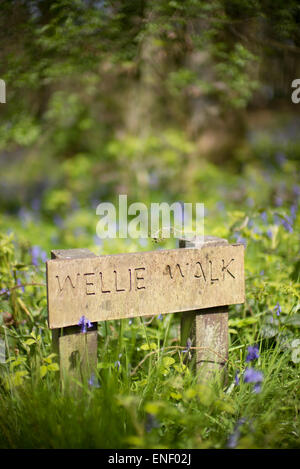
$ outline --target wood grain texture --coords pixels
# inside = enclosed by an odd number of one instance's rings
[[[224,239],[219,243],[213,238],[207,238],[204,244],[184,249],[160,250],[156,251],[102,256],[85,256],[83,252],[79,259],[71,256],[47,261],[48,322],[50,329],[76,325],[83,314],[92,322],[149,315],[195,310],[244,302],[244,246],[239,244],[230,245]]]
[[[187,343],[196,348],[190,350],[189,354],[198,375],[199,382],[208,382],[219,371],[223,372],[228,358],[228,305],[233,303],[229,303],[220,306],[192,311],[182,314],[181,321],[181,345],[187,346]],[[214,247],[227,245],[227,240],[209,237],[206,243]],[[197,238],[191,242],[181,240],[179,245],[183,248],[190,248],[198,245]],[[222,373],[224,378],[226,373]]]
[[[88,329],[86,333],[82,333],[79,325],[62,328],[52,329],[52,345],[53,351],[59,355],[60,373],[62,383],[67,378],[72,378],[87,382],[95,371],[97,366],[97,323],[93,323],[91,328]],[[51,251],[51,255],[52,259],[63,259],[61,260],[71,259],[92,258],[96,256],[87,249],[72,249],[70,250],[55,250]]]

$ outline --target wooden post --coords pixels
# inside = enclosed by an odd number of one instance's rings
[[[194,366],[198,375],[199,381],[206,382],[218,372],[223,370],[228,357],[228,306],[221,306],[217,307],[195,310],[182,313],[181,320],[181,345],[186,346],[199,347],[199,349],[192,349],[189,351]],[[205,239],[196,237],[190,240],[179,239],[179,248],[196,248],[211,247],[223,245],[228,245],[228,240],[210,236],[203,237]],[[220,279],[212,275],[210,281],[218,282]]]
[[[60,373],[62,383],[67,378],[75,379],[79,381],[88,381],[95,370],[97,365],[97,322],[93,322],[91,328],[88,328],[86,333],[81,332],[80,326],[76,325],[52,330],[52,343],[53,351],[59,355]],[[61,259],[67,262],[71,259],[90,258],[96,257],[92,252],[87,249],[71,249],[67,250],[51,250],[51,259]]]

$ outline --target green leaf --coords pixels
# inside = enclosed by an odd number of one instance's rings
[[[171,366],[175,363],[175,360],[171,357],[165,357],[162,359],[163,365],[163,366],[167,368]]]
[[[40,368],[40,377],[42,378],[46,375],[48,371],[48,367],[46,365],[42,365]]]
[[[56,363],[52,363],[47,366],[47,367],[49,371],[53,371],[54,372],[59,370],[59,365]]]

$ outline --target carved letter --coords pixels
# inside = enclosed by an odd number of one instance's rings
[[[95,295],[95,292],[88,292],[88,288],[87,287],[90,286],[94,286],[94,283],[92,282],[87,282],[87,277],[86,279],[86,295]],[[84,276],[92,275],[96,275],[93,273],[85,273]]]
[[[231,259],[229,263],[225,266],[225,264],[224,260],[222,260],[223,264],[222,270],[223,274],[223,280],[225,280],[225,271],[226,271],[230,274],[232,278],[236,278],[235,277],[228,269],[228,267],[234,260],[235,259]]]
[[[198,264],[200,268],[200,271],[198,275],[195,272],[194,277],[197,278],[201,278],[202,275],[205,282],[206,280],[206,278],[201,264],[198,260],[196,263],[196,265]]]
[[[58,275],[56,275],[57,281],[58,279],[59,293],[61,293],[66,286],[67,282],[68,279],[71,286],[73,290],[74,289],[77,287],[78,283],[78,278],[80,275],[80,273],[77,273],[76,281],[76,285],[74,281],[74,283],[69,275],[67,276],[66,277],[63,282],[63,285],[61,286],[60,280]]]
[[[217,278],[213,278],[213,274],[212,261],[209,261],[210,267],[210,278],[211,284],[212,284],[217,281],[219,281],[219,279]]]
[[[145,272],[145,268],[143,267],[139,268],[135,268],[135,274],[136,284],[136,288],[137,290],[141,289],[145,289],[146,287],[144,285],[140,286],[138,285],[138,281],[140,280],[144,280],[144,277],[139,277],[137,271],[140,270],[144,270]]]

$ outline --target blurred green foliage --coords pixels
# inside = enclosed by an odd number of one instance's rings
[[[298,108],[290,102],[290,82],[299,75],[300,9],[297,0],[278,1],[214,0],[160,1],[140,0],[114,2],[90,0],[2,0],[0,7],[0,76],[7,83],[7,103],[0,105],[0,342],[5,344],[6,360],[0,364],[0,447],[102,447],[227,448],[233,434],[236,448],[299,448],[299,298],[300,264],[299,251],[300,149]],[[225,386],[215,382],[211,388],[199,386],[177,347],[179,315],[99,323],[98,373],[93,384],[84,383],[81,395],[74,399],[59,389],[57,356],[52,353],[50,332],[47,323],[47,303],[45,285],[45,263],[52,249],[90,248],[96,255],[175,247],[176,239],[162,241],[131,239],[100,240],[96,235],[96,206],[101,202],[118,202],[118,194],[127,194],[130,202],[203,202],[205,206],[205,233],[245,244],[246,303],[230,308],[228,380]],[[245,372],[247,347],[258,342],[261,353],[256,365],[264,374],[261,393],[253,393],[249,383],[234,381]]]

